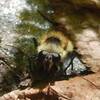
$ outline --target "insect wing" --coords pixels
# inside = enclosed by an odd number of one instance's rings
[[[65,68],[66,66],[65,70],[66,69],[65,71],[66,75],[72,75],[73,73],[76,74],[82,74],[87,71],[87,68],[83,62],[76,56],[72,59],[70,58],[65,60],[64,65]]]

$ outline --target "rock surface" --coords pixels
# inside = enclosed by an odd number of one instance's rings
[[[55,85],[50,85],[50,84],[46,86],[46,87],[42,89],[38,88],[34,89],[36,88],[31,88],[23,90],[16,90],[4,95],[1,98],[0,96],[0,100],[100,100],[100,73],[98,73],[94,74],[88,75],[84,77],[83,76],[79,76],[74,78],[71,78],[68,80],[57,81],[53,84]]]
[[[100,71],[100,42],[96,32],[92,29],[84,29],[81,35],[79,36],[76,44],[78,48],[78,52],[83,55],[83,61],[87,63],[86,64],[90,67],[91,67],[92,71],[96,72],[99,71]]]

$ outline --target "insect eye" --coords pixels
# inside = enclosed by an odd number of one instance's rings
[[[59,54],[57,53],[52,53],[53,57],[53,60],[56,61],[60,61],[61,58]]]
[[[44,51],[40,51],[38,54],[38,58],[43,60],[48,53],[49,52],[47,52],[43,50]]]
[[[48,52],[44,50],[45,51],[42,51],[43,56],[44,55],[47,55],[48,53]]]

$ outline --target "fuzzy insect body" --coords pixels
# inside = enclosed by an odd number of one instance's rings
[[[56,53],[60,54],[61,58],[64,59],[68,53],[73,51],[73,47],[74,49],[72,42],[66,37],[68,36],[66,36],[61,32],[57,31],[59,32],[53,31],[51,32],[49,32],[45,34],[41,37],[40,37],[39,41],[40,40],[39,44],[40,43],[39,47],[38,45],[38,50],[37,48],[38,52],[39,52],[43,50],[50,52]]]
[[[45,33],[38,39],[37,54],[34,58],[30,58],[33,59],[30,63],[36,63],[30,66],[30,68],[32,77],[34,78],[34,76],[39,77],[41,81],[43,79],[55,77],[60,75],[65,76],[75,74],[79,74],[83,73],[87,71],[87,67],[83,64],[78,56],[75,52],[73,43],[72,42],[63,32],[57,31],[51,31],[47,33]]]

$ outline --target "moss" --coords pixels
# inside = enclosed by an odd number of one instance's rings
[[[22,23],[18,25],[17,28],[17,32],[18,32],[23,35],[29,34],[27,35],[33,34],[34,36],[34,34],[39,32],[40,31],[42,30],[38,28],[33,26],[34,25],[32,25],[28,23]]]
[[[28,5],[29,3],[30,9],[31,10],[25,9],[24,10],[20,12],[19,18],[21,21],[21,23],[17,25],[16,29],[19,34],[28,34],[26,35],[31,34],[32,34],[32,35],[40,33],[42,31],[48,30],[50,27],[50,23],[42,17],[38,11],[39,10],[44,13],[46,11],[51,10],[48,8],[50,8],[48,4],[48,0],[41,0],[43,1],[39,0],[27,0]]]

